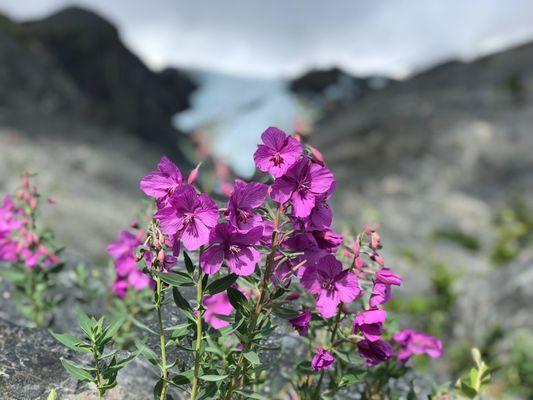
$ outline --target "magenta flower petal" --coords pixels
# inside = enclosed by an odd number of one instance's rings
[[[317,371],[326,370],[330,368],[335,361],[334,357],[327,351],[323,347],[318,347],[314,356],[311,363],[311,367],[313,371]]]
[[[376,365],[389,359],[393,354],[393,350],[389,343],[382,339],[372,342],[367,340],[363,340],[357,343],[358,348],[360,356],[366,359],[366,364],[370,366]]]
[[[141,180],[140,185],[141,190],[146,194],[158,200],[163,199],[171,195],[175,190],[181,186],[183,179],[181,172],[178,167],[174,164],[166,157],[162,157],[158,165],[158,169],[148,174]]]
[[[293,207],[293,214],[298,217],[308,217],[315,205],[316,198],[330,189],[334,183],[333,174],[326,168],[320,165],[313,163],[308,157],[303,157],[287,170],[285,174],[277,179],[271,187],[271,198],[275,201],[282,204],[291,200]]]
[[[356,333],[360,331],[367,341],[374,342],[380,339],[384,321],[385,321],[386,317],[386,312],[382,310],[376,309],[371,310],[363,311],[356,316],[353,327],[353,332]]]
[[[277,178],[281,176],[286,172],[288,168],[292,166],[302,154],[302,145],[295,139],[288,136],[282,131],[273,127],[269,127],[261,136],[263,143],[259,145],[254,155],[254,160],[256,165],[259,170],[270,173]]]
[[[388,302],[392,297],[390,285],[385,284],[377,282],[374,284],[372,292],[369,303],[371,307],[375,307],[381,304]]]
[[[298,316],[294,318],[289,320],[289,321],[293,327],[297,330],[300,336],[307,336],[309,325],[310,322],[312,318],[312,314],[309,310],[305,310]]]
[[[311,266],[306,269],[301,279],[301,283],[311,294],[317,294],[316,305],[318,310],[325,318],[329,318],[335,314],[337,307],[340,302],[351,302],[361,293],[355,275],[348,271],[343,271],[341,262],[337,260],[334,256],[328,255],[319,260],[316,265]]]
[[[217,273],[220,269],[222,265],[224,258],[224,249],[221,244],[215,243],[202,254],[201,259],[201,263],[202,269],[206,274],[211,275]]]
[[[410,330],[405,330],[397,333],[393,336],[393,340],[401,346],[397,356],[399,361],[403,363],[407,362],[412,355],[417,355],[426,354],[433,359],[442,356],[443,352],[442,342],[438,339],[422,332],[418,332]]]
[[[160,221],[162,232],[171,235],[177,234],[187,249],[191,251],[196,250],[201,246],[209,242],[209,234],[211,230],[217,223],[219,214],[218,209],[215,203],[210,197],[205,194],[197,194],[194,188],[189,185],[183,185],[181,188],[168,198],[167,203],[158,210],[154,217]]]
[[[268,190],[268,186],[261,183],[247,183],[236,179],[234,189],[229,199],[227,215],[228,215],[231,223],[240,230],[247,230],[252,228],[261,224],[262,220],[261,216],[255,213],[254,209],[261,206],[264,202]]]
[[[383,267],[380,271],[376,272],[376,280],[384,284],[400,286],[402,283],[402,279],[401,275],[396,274],[392,273],[389,269]]]
[[[239,230],[235,227],[227,223],[220,223],[215,228],[210,235],[209,241],[212,247],[206,251],[207,256],[202,256],[205,263],[204,271],[209,274],[214,272],[207,271],[218,271],[220,263],[225,260],[230,270],[234,273],[240,276],[245,276],[250,275],[254,272],[256,263],[260,260],[261,254],[253,246],[259,242],[263,234],[263,227],[259,226],[245,232]],[[207,252],[215,246],[216,252],[213,254]]]
[[[205,296],[202,301],[203,305],[205,306],[204,319],[213,329],[219,329],[224,327],[229,326],[229,322],[222,319],[216,316],[230,316],[234,309],[230,302],[228,298],[227,292],[224,291],[210,296]]]

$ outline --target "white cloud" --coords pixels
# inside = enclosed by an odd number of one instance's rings
[[[418,67],[426,66],[443,59],[457,57],[471,58],[492,48],[499,49],[533,37],[533,2],[526,0],[449,0],[442,2],[419,0],[375,0],[371,2],[343,0],[273,0],[269,1],[249,0],[157,0],[151,1],[113,0],[80,0],[78,4],[97,10],[119,24],[123,37],[131,48],[154,68],[159,68],[168,64],[221,71],[235,74],[260,76],[293,75],[315,66],[323,67],[339,65],[356,74],[382,73],[401,77]],[[28,0],[22,1],[0,0],[0,8],[19,18],[38,17],[71,3],[64,0]]]

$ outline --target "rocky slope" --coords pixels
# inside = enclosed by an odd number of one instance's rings
[[[526,316],[530,300],[522,288],[533,272],[533,258],[530,251],[520,252],[514,264],[495,266],[488,257],[496,241],[495,216],[504,208],[520,202],[532,213],[533,177],[533,44],[528,44],[468,63],[453,62],[442,65],[405,81],[393,83],[384,89],[370,92],[342,110],[330,113],[320,124],[312,141],[323,153],[339,182],[334,199],[337,214],[343,222],[340,227],[359,228],[366,222],[380,222],[388,263],[406,275],[405,285],[399,292],[406,296],[418,295],[430,296],[433,265],[444,263],[454,280],[453,288],[457,301],[446,316],[445,326],[452,338],[446,339],[446,345],[464,340],[482,347],[493,330],[503,328],[508,336],[520,328],[533,328],[532,320]],[[466,237],[472,245],[461,243]]]

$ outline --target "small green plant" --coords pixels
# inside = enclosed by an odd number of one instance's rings
[[[126,358],[120,360],[117,358],[118,350],[114,349],[112,345],[113,338],[123,323],[122,319],[114,320],[110,325],[105,325],[103,317],[97,320],[93,317],[89,317],[83,311],[78,310],[79,325],[84,335],[82,339],[66,333],[51,333],[57,340],[67,347],[79,353],[88,353],[92,355],[93,359],[93,366],[84,366],[63,358],[61,360],[63,366],[67,372],[75,378],[81,381],[92,382],[96,386],[98,394],[98,400],[102,398],[108,390],[116,386],[116,380],[118,372],[136,357],[137,353],[132,354]]]
[[[471,351],[475,366],[461,378],[460,378],[456,384],[456,395],[461,399],[479,399],[481,394],[484,392],[491,379],[491,370],[483,360],[482,360],[480,351],[474,347]]]
[[[21,177],[22,184],[13,195],[5,196],[0,205],[0,263],[7,263],[7,268],[0,269],[0,273],[11,283],[14,289],[14,298],[17,308],[24,317],[30,321],[29,326],[50,326],[54,320],[53,311],[60,305],[64,298],[53,291],[57,284],[57,275],[63,268],[63,264],[58,256],[62,250],[55,245],[54,237],[51,231],[42,228],[37,222],[40,211],[41,196],[36,187],[29,182],[32,175],[25,173]]]

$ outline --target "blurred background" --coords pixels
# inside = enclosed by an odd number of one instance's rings
[[[433,2],[419,0],[383,1],[184,1],[178,0],[128,1],[0,0],[0,194],[15,189],[20,171],[38,172],[37,185],[58,203],[46,211],[46,220],[73,257],[96,267],[107,264],[105,247],[138,213],[143,198],[138,182],[165,153],[187,171],[203,159],[213,171],[213,189],[226,194],[230,176],[253,177],[252,154],[263,130],[271,125],[300,134],[321,151],[340,184],[333,199],[338,230],[361,230],[366,223],[380,225],[388,264],[406,277],[392,307],[400,322],[443,338],[446,357],[433,363],[432,375],[437,383],[455,379],[469,362],[469,347],[479,346],[490,365],[499,366],[494,392],[533,400],[533,231],[533,2],[485,0]]]

